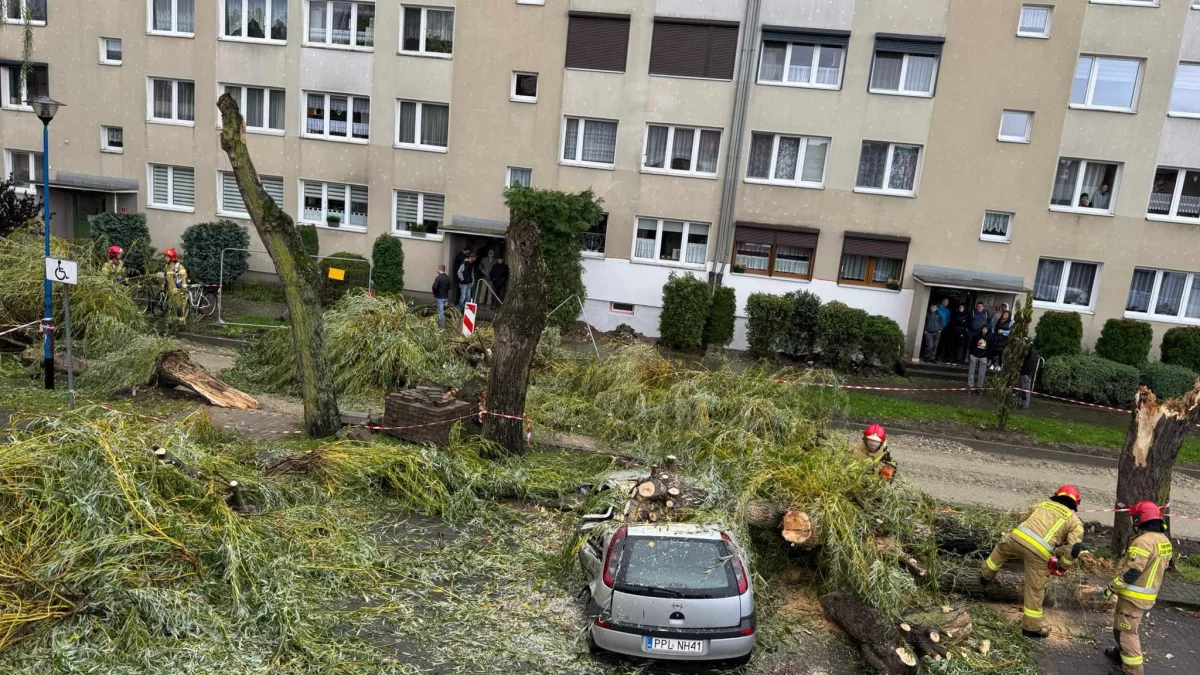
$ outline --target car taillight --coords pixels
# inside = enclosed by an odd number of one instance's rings
[[[755,634],[755,630],[754,626],[749,628],[743,629],[739,632],[741,636],[749,636]]]
[[[627,532],[627,526],[622,526],[614,534],[609,544],[608,550],[606,554],[602,578],[604,584],[610,588],[614,586],[616,572],[621,560],[621,550],[623,546],[623,540]]]
[[[729,547],[732,554],[732,559],[735,575],[738,585],[738,591],[739,595],[746,593],[748,586],[748,578],[744,566],[733,542],[729,535],[723,532],[722,537]],[[744,635],[749,633],[742,632]]]
[[[594,619],[594,625],[601,628],[611,628],[611,622],[598,617]]]

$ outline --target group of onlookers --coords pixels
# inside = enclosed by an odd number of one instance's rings
[[[468,244],[454,257],[453,266],[454,281],[447,273],[446,265],[439,265],[432,289],[437,308],[439,326],[444,325],[444,310],[457,287],[457,301],[460,311],[465,310],[465,303],[474,301],[487,304],[493,309],[498,308],[503,301],[506,294],[509,277],[509,268],[502,257],[496,257],[495,251],[485,246],[475,253]],[[487,280],[480,290],[480,298],[473,298],[474,284],[480,280]]]
[[[989,370],[997,370],[1003,365],[1005,352],[1013,325],[1012,315],[1008,303],[1003,303],[994,313],[988,312],[982,302],[976,302],[973,310],[969,310],[965,304],[959,303],[956,309],[952,309],[949,298],[943,298],[939,303],[930,305],[925,322],[921,359],[927,362],[964,363],[968,364],[968,385],[973,392],[981,393]],[[1038,358],[1037,353],[1031,343],[1021,371],[1021,389],[1027,389],[1031,386]],[[1029,394],[1022,391],[1021,408],[1028,408]]]

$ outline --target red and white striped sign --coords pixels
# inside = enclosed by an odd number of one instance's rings
[[[467,302],[464,309],[462,329],[462,336],[469,337],[473,334],[475,327],[477,304],[472,302]]]

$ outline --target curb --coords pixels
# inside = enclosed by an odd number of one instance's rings
[[[178,339],[198,344],[236,349],[250,346],[250,342],[243,340],[203,334],[181,332],[176,335]]]

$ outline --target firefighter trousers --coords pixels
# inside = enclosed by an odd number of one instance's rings
[[[1009,534],[997,544],[981,566],[981,576],[990,582],[1009,559],[1021,559],[1024,564],[1024,575],[1023,628],[1032,631],[1041,631],[1043,616],[1043,604],[1045,588],[1049,575],[1046,560],[1019,543]]]
[[[1123,672],[1129,675],[1143,675],[1143,657],[1138,630],[1144,611],[1125,598],[1119,596],[1114,613],[1114,637],[1119,648]]]

